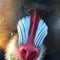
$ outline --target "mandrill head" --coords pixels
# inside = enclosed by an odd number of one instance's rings
[[[16,36],[12,37],[14,38],[12,39],[11,40],[7,47],[6,52],[6,59],[9,60],[40,60],[45,50],[44,45],[43,47],[43,42],[45,38],[47,35],[48,31],[48,27],[44,21],[43,16],[46,14],[47,10],[45,7],[47,6],[41,5],[39,3],[39,6],[35,4],[37,1],[38,0],[35,0],[34,6],[29,8],[27,7],[31,5],[24,5],[24,9],[26,13],[26,16],[25,16],[19,20],[17,27],[18,33],[18,37]],[[41,1],[42,4],[44,4],[44,1]],[[31,0],[31,1],[33,5],[33,1]],[[45,14],[42,14],[43,11]],[[38,2],[40,2],[39,0]],[[38,7],[40,6],[40,8]],[[40,14],[41,12],[41,16]],[[34,7],[35,6],[37,7]],[[39,8],[39,11],[38,9]]]

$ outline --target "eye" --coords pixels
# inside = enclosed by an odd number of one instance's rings
[[[40,17],[44,17],[47,12],[43,10],[39,10],[41,11],[38,11],[38,13]]]
[[[30,8],[26,7],[24,9],[25,13],[29,15],[33,15],[34,13],[34,9],[29,7]]]

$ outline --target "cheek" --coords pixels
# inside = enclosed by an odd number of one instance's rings
[[[27,18],[22,18],[22,20],[20,20],[17,26],[18,34],[18,42],[21,46],[22,45],[26,44],[28,36],[28,33],[30,25],[30,17],[25,17]]]
[[[37,58],[35,59],[38,60],[42,60],[44,56],[45,52],[45,46],[43,44],[40,46],[39,53],[39,54]]]

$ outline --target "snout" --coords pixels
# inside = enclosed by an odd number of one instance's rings
[[[28,43],[18,48],[18,52],[17,53],[19,58],[23,59],[24,60],[34,60],[38,55],[38,51],[36,47],[33,45]]]

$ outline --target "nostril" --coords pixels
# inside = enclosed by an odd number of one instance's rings
[[[30,56],[34,55],[35,53],[36,52],[31,52]]]
[[[17,52],[19,58],[25,58],[26,57],[27,51],[24,47],[20,47]]]
[[[30,53],[29,57],[33,59],[37,57],[37,55],[36,51],[34,51]]]
[[[24,49],[22,49],[22,54],[26,54],[28,52]]]

